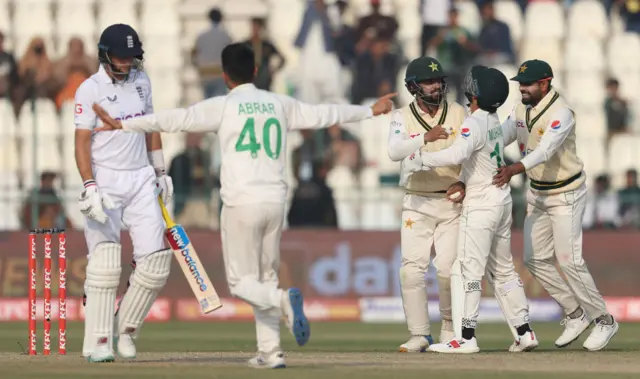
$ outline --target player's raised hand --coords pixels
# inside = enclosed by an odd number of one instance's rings
[[[103,126],[94,129],[94,131],[109,131],[118,129],[122,129],[122,125],[120,121],[113,119],[101,106],[96,103],[94,103],[92,107],[97,117],[103,122]]]
[[[431,130],[424,134],[424,143],[433,142],[440,139],[446,139],[450,136],[449,135],[445,129],[440,125],[434,126]]]
[[[383,96],[378,99],[371,107],[374,117],[379,115],[388,113],[393,110],[393,104],[392,99],[398,95],[398,93],[391,93]]]

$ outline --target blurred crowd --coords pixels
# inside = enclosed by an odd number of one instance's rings
[[[399,25],[394,15],[380,13],[380,0],[370,0],[371,13],[355,20],[350,15],[348,1],[337,0],[328,5],[322,0],[309,0],[293,44],[298,49],[299,59],[296,63],[298,80],[295,88],[288,88],[288,93],[307,103],[336,102],[366,103],[384,93],[406,90],[397,86],[397,78],[405,64],[415,57],[407,56],[397,36]],[[460,26],[455,0],[420,0],[419,9],[422,21],[420,53],[437,57],[449,74],[450,100],[464,101],[461,89],[463,74],[474,64],[495,65],[519,63],[508,25],[495,17],[493,0],[475,0],[483,22],[477,34]],[[327,173],[335,167],[347,168],[357,179],[363,168],[372,163],[364,160],[360,140],[343,125],[335,125],[328,129],[301,132],[301,144],[293,152],[291,169],[296,180],[288,217],[289,227],[338,227],[334,195],[327,183]],[[69,41],[67,56],[55,62],[50,61],[42,39],[35,38],[22,58],[17,59],[3,49],[0,33],[0,95],[11,98],[16,114],[27,98],[48,97],[59,106],[64,100],[71,99],[78,85],[97,68],[96,59],[85,55],[82,42],[76,38]],[[211,205],[219,212],[219,205],[212,195],[218,187],[219,153],[212,150],[210,138],[202,134],[186,135],[186,149],[171,160],[169,173],[174,181],[175,197],[174,211],[180,224],[195,228],[217,228],[217,220],[211,221]],[[635,170],[630,170],[626,176],[626,187],[614,191],[606,174],[589,173],[595,184],[591,188],[584,224],[587,229],[640,227],[640,191]],[[194,43],[191,60],[199,75],[204,97],[221,95],[227,92],[223,79],[219,52],[233,40],[224,27],[224,13],[215,7],[209,11],[210,28],[201,34]],[[254,85],[263,89],[271,90],[275,75],[286,65],[286,59],[266,33],[267,18],[251,18],[251,36],[245,41],[255,49],[258,72]],[[609,78],[603,85],[607,93],[604,107],[609,137],[628,132],[632,115],[626,100],[619,94],[617,78]],[[30,192],[22,212],[23,226],[30,224],[34,195],[41,193],[52,195],[52,200],[41,213],[58,226],[69,223],[50,183],[52,173],[43,173],[41,187]],[[608,12],[620,12],[627,31],[640,33],[640,0],[602,0]],[[520,228],[524,209],[523,186],[514,186],[515,226]],[[523,11],[535,0],[517,0]],[[557,0],[568,7],[574,0]]]

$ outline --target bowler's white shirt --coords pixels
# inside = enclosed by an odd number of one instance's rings
[[[335,124],[359,121],[373,116],[371,108],[363,106],[333,104],[329,105],[311,105],[300,102],[290,97],[258,89],[253,84],[243,84],[230,91],[228,95],[210,98],[186,108],[170,110],[123,121],[123,130],[137,132],[191,132],[212,131],[217,132],[222,156],[221,173],[221,197],[225,207],[268,202],[285,204],[288,186],[286,179],[286,158],[287,132],[298,129],[327,127]]]
[[[512,203],[509,184],[501,188],[491,184],[499,166],[505,166],[504,157],[504,139],[500,122],[496,113],[491,113],[478,109],[465,119],[461,127],[461,131],[453,145],[440,151],[431,153],[421,152],[423,166],[432,167],[455,165],[461,164],[460,180],[466,184],[464,206],[491,206]]]
[[[108,112],[112,118],[124,120],[152,113],[153,109],[150,80],[144,72],[139,72],[134,81],[128,81],[124,83],[114,83],[101,64],[99,71],[83,82],[76,92],[75,99],[75,123],[76,129],[92,130],[103,124],[97,118],[92,108],[93,103],[97,103]],[[146,142],[144,133],[127,133],[121,130],[93,133],[91,150],[92,158],[92,167],[102,167],[114,170],[135,170],[149,165]]]

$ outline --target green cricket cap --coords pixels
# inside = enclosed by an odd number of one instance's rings
[[[532,83],[543,80],[553,78],[553,72],[550,65],[545,61],[534,59],[536,60],[528,60],[521,64],[518,70],[518,74],[510,80],[516,81],[520,83]]]

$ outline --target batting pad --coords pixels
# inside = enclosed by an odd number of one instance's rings
[[[517,277],[506,282],[495,281],[494,287],[495,297],[496,297],[510,328],[517,338],[517,333],[515,328],[530,322],[528,301],[523,286],[523,284],[519,277]]]
[[[90,255],[86,270],[85,290],[87,298],[85,310],[85,335],[83,347],[83,354],[91,353],[100,338],[106,337],[110,347],[113,339],[113,325],[116,294],[121,272],[121,245],[114,243],[102,243],[97,245],[95,251]]]
[[[173,253],[171,249],[165,249],[149,255],[136,263],[136,267],[130,279],[130,285],[123,298],[117,315],[118,334],[131,334],[135,337],[145,318],[157,296],[166,283],[170,273],[170,269]]]

